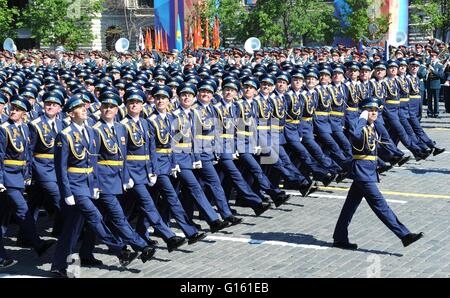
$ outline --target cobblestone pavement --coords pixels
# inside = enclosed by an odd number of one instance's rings
[[[121,269],[115,256],[107,254],[106,247],[101,244],[96,251],[96,256],[106,264],[101,268],[81,268],[81,277],[221,277],[373,277],[450,277],[450,240],[449,229],[450,207],[450,114],[443,114],[441,119],[423,119],[423,125],[430,136],[449,151],[439,156],[420,162],[413,161],[400,168],[395,168],[382,177],[380,188],[400,220],[413,232],[424,231],[425,237],[407,248],[378,220],[364,201],[356,213],[349,230],[350,239],[359,245],[357,252],[331,248],[333,229],[350,185],[347,180],[338,185],[334,183],[307,198],[295,196],[285,205],[268,211],[260,217],[255,217],[250,209],[236,207],[243,220],[243,224],[229,228],[225,233],[210,234],[205,240],[192,246],[182,246],[181,250],[170,253],[161,245],[157,251],[155,259],[143,264],[139,260],[135,261],[126,269]],[[0,272],[0,276],[25,275],[48,277],[53,248],[45,257],[39,259],[28,249],[22,249],[12,246],[14,238],[5,240],[8,253],[18,259],[20,263],[7,271]]]

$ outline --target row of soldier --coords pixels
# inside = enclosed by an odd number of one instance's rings
[[[356,155],[348,136],[349,123],[360,117],[360,102],[375,100],[383,115],[374,124],[379,137],[377,167],[379,172],[387,171],[395,165],[401,166],[411,158],[396,147],[400,141],[418,161],[443,152],[424,132],[418,119],[420,100],[417,73],[418,60],[403,60],[372,63],[321,64],[307,68],[298,67],[288,64],[269,66],[257,65],[252,69],[210,67],[180,69],[174,66],[134,71],[126,67],[113,67],[103,71],[91,66],[72,70],[41,67],[37,69],[6,69],[0,72],[3,83],[0,88],[0,112],[2,119],[0,134],[2,236],[6,233],[10,215],[20,226],[18,240],[20,244],[33,246],[40,257],[55,241],[41,240],[36,231],[39,209],[44,205],[54,213],[53,236],[58,237],[52,269],[56,276],[67,276],[67,257],[74,252],[80,233],[85,230],[79,254],[83,265],[96,266],[103,264],[92,255],[96,240],[106,244],[124,267],[138,257],[145,262],[153,257],[157,242],[149,237],[149,227],[166,242],[169,253],[187,242],[193,244],[207,236],[193,219],[194,209],[198,211],[214,233],[242,221],[230,207],[229,198],[234,198],[237,205],[252,208],[256,216],[268,210],[273,202],[277,208],[290,198],[280,187],[295,189],[305,196],[316,190],[318,180],[325,186],[352,177],[352,160],[364,159],[364,155]],[[15,263],[0,246],[1,267],[9,267]],[[174,218],[186,237],[176,236],[168,223]],[[129,225],[133,218],[137,220],[136,227]]]

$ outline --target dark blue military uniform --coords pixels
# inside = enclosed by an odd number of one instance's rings
[[[317,143],[315,139],[313,134],[314,130],[313,117],[314,117],[318,99],[318,94],[316,90],[306,90],[301,93],[302,98],[303,96],[304,106],[303,113],[301,125],[302,131],[302,142],[312,156],[323,166],[329,170],[334,174],[341,173],[342,169],[338,164],[324,153],[321,148]]]
[[[173,142],[171,136],[172,131],[171,126],[175,119],[171,114],[166,114],[164,118],[157,110],[149,119],[150,125],[150,134],[155,140],[155,151],[150,154],[155,154],[156,156],[155,174],[157,174],[157,180],[153,190],[154,197],[157,198],[161,195],[162,199],[159,205],[162,218],[168,225],[170,220],[169,212],[171,211],[171,213],[188,239],[199,232],[197,229],[192,223],[188,217],[179,200],[178,195],[173,186],[170,177],[172,171],[177,165],[172,149]]]
[[[95,194],[95,190],[99,187],[95,172],[97,168],[97,160],[96,156],[98,145],[94,138],[95,134],[92,128],[84,126],[85,132],[79,130],[73,122],[71,125],[59,133],[56,139],[55,156],[55,170],[62,198],[65,198],[64,211],[64,221],[62,231],[59,237],[52,266],[52,270],[63,270],[68,267],[67,258],[74,250],[81,230],[85,221],[89,229],[93,231],[101,242],[107,245],[114,252],[119,255],[124,245],[123,241],[114,235],[106,225],[101,214],[92,200]],[[74,206],[68,204],[70,197],[73,197]],[[72,105],[77,104],[74,99]],[[83,103],[78,100],[79,104]]]
[[[134,187],[127,192],[127,197],[136,199],[141,215],[137,227],[137,232],[145,239],[147,239],[147,225],[145,221],[149,222],[163,237],[166,242],[175,235],[163,221],[146,186],[150,183],[149,175],[155,174],[157,161],[156,160],[157,156],[149,153],[155,152],[155,142],[154,138],[150,137],[150,133],[149,122],[142,118],[135,120],[128,115],[120,122],[126,127],[127,133],[127,168],[130,177],[134,182]]]
[[[210,194],[213,198],[223,219],[229,218],[233,216],[229,206],[223,189],[220,182],[220,179],[214,167],[213,161],[215,161],[217,152],[220,152],[216,140],[218,139],[217,132],[218,125],[216,112],[212,104],[206,106],[198,102],[196,107],[194,109],[194,139],[196,151],[202,164],[201,168],[195,171],[197,175],[201,180],[210,190]]]
[[[192,110],[186,111],[181,107],[173,112],[175,119],[174,123],[171,127],[172,131],[171,133],[174,144],[173,153],[177,165],[179,165],[181,171],[179,174],[182,186],[185,190],[182,195],[181,200],[183,207],[190,219],[192,219],[194,208],[194,201],[198,209],[210,226],[214,222],[219,222],[220,220],[218,215],[209,202],[203,190],[193,172],[193,163],[200,158],[194,152],[195,143],[193,140],[192,126],[193,127],[194,112]]]
[[[353,160],[351,170],[351,175],[353,182],[351,186],[346,200],[337,222],[333,236],[335,243],[342,244],[349,244],[348,233],[348,227],[354,214],[362,199],[364,197],[371,208],[380,220],[394,233],[401,239],[411,233],[397,218],[386,202],[376,185],[379,180],[377,169],[377,143],[379,139],[374,126],[368,124],[366,119],[359,118],[351,124],[349,133],[351,142],[353,146]],[[372,106],[378,108],[378,103]]]

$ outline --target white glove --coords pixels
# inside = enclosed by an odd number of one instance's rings
[[[0,184],[0,193],[6,191],[6,187],[2,184]]]
[[[253,154],[258,155],[262,154],[261,153],[261,148],[260,146],[256,146],[255,148],[254,146],[253,153]]]
[[[30,186],[32,181],[31,179],[26,179],[24,182],[25,186]]]
[[[239,157],[239,152],[237,151],[232,155],[233,159],[233,160],[237,160]]]
[[[94,190],[93,199],[95,200],[99,199],[100,195],[100,190],[98,188],[94,188]]]
[[[303,137],[301,137],[300,140],[301,143],[303,138]]]
[[[70,206],[71,206],[75,205],[75,201],[74,196],[69,196],[71,197],[66,197],[65,200],[66,204]]]
[[[123,188],[125,192],[126,191],[132,188],[133,188],[134,184],[134,182],[132,178],[129,178],[129,180],[127,184],[123,184]]]
[[[193,168],[196,169],[201,169],[202,167],[202,161],[197,161],[193,163]]]
[[[155,185],[157,180],[157,175],[155,174],[149,174],[149,179],[150,181],[149,186],[151,187]]]
[[[364,118],[362,119],[368,120],[368,111],[366,110],[364,110],[361,114],[359,118]]]
[[[178,164],[172,169],[171,170],[171,175],[175,178],[177,178],[177,173],[181,172],[181,170]]]

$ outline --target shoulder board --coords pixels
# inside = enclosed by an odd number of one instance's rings
[[[149,118],[149,120],[153,121],[156,120],[157,116],[156,114],[152,114]]]
[[[98,121],[100,122],[98,122],[95,124],[93,126],[94,129],[100,128],[100,127],[102,124],[102,122]]]
[[[128,118],[125,118],[121,120],[120,123],[126,125],[127,125],[127,124],[129,120]]]
[[[254,97],[254,100],[259,100],[262,98],[260,97],[262,96],[258,95]]]
[[[66,127],[66,128],[62,130],[62,133],[67,134],[71,132],[72,131],[71,127]]]
[[[41,122],[42,119],[39,117],[30,122],[34,125],[36,125],[40,122]]]
[[[178,109],[172,112],[172,114],[176,116],[178,116],[180,112],[180,110]]]
[[[194,103],[191,107],[191,109],[197,109],[198,108],[198,104],[196,103]]]
[[[1,124],[1,127],[6,128],[11,124],[8,122],[3,122],[5,123]]]

